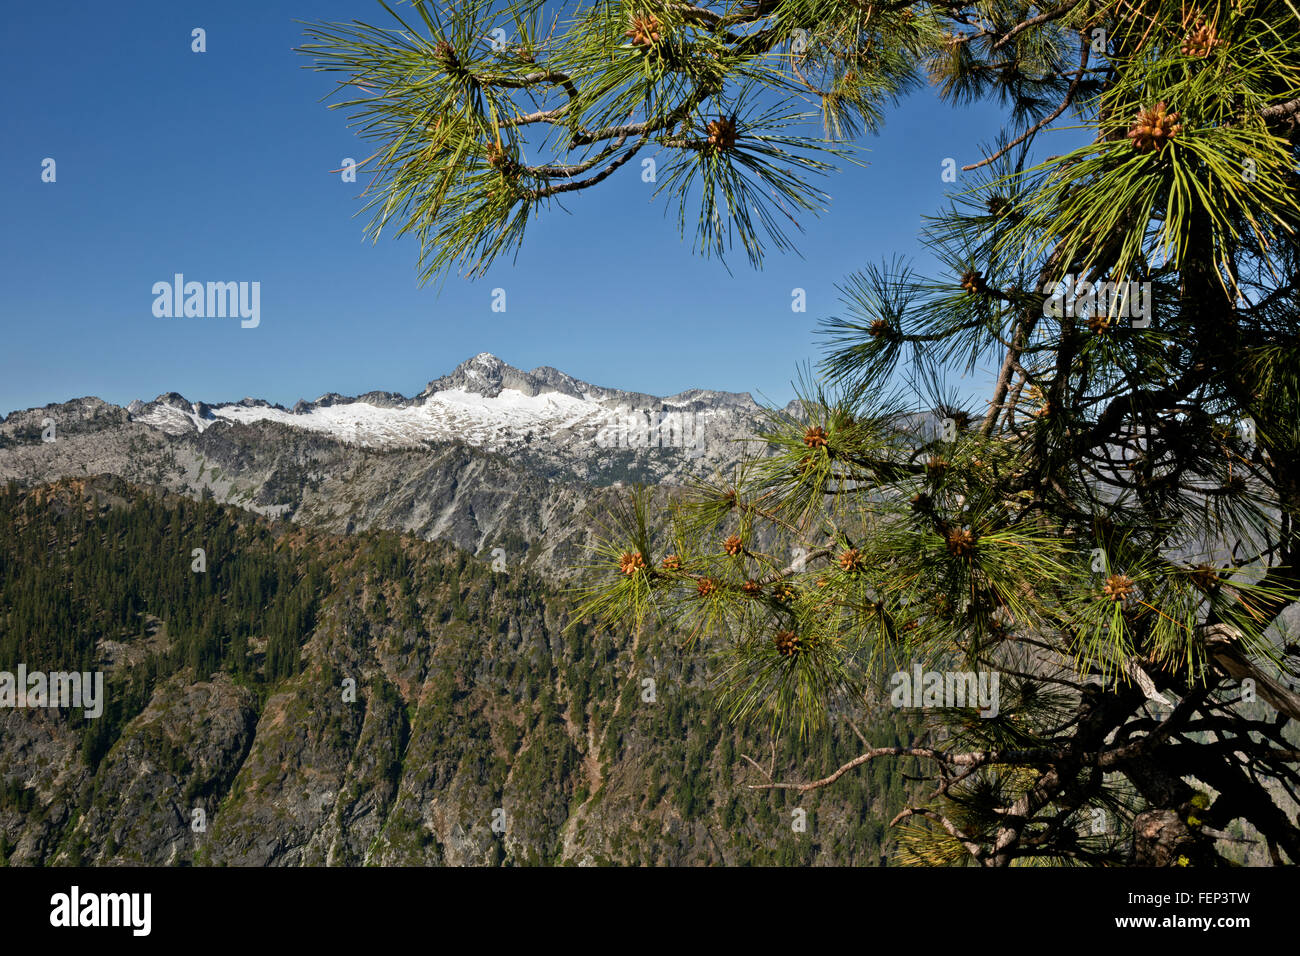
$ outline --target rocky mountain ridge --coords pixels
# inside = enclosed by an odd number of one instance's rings
[[[664,398],[590,385],[549,367],[523,372],[483,352],[408,399],[396,393],[374,392],[353,398],[331,393],[289,409],[254,398],[223,404],[193,402],[175,391],[120,407],[92,397],[14,412],[0,422],[0,479],[30,484],[104,473],[197,498],[209,497],[269,516],[290,518],[336,534],[381,527],[447,541],[486,558],[499,548],[507,563],[565,576],[580,561],[603,512],[607,487],[630,481],[669,485],[728,468],[747,450],[764,413],[749,395],[694,389]]]

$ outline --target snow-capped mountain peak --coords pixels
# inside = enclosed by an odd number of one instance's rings
[[[547,365],[525,372],[484,351],[461,363],[451,373],[433,380],[413,399],[394,392],[374,391],[355,397],[329,392],[312,401],[299,401],[290,409],[251,397],[233,403],[197,404],[176,393],[167,393],[148,403],[135,402],[130,409],[131,419],[171,434],[201,432],[216,425],[268,422],[324,434],[345,443],[385,449],[415,448],[455,441],[496,453],[524,452],[553,458],[558,466],[570,468],[577,459],[617,459],[620,449],[635,459],[664,458],[663,452],[681,452],[683,460],[719,463],[737,453],[733,439],[751,436],[760,410],[749,395],[693,388],[666,398],[593,385]],[[679,466],[666,462],[669,473]]]

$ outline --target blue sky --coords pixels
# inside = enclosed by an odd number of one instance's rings
[[[820,357],[816,321],[837,311],[835,285],[864,264],[899,253],[926,261],[917,238],[923,215],[938,210],[943,196],[940,161],[974,162],[997,126],[995,108],[950,109],[924,91],[890,113],[884,135],[863,139],[865,168],[850,168],[824,182],[833,202],[798,241],[802,256],[772,254],[758,273],[736,255],[731,270],[692,253],[692,237],[678,238],[673,212],[630,164],[601,187],[568,198],[533,223],[518,259],[499,261],[485,278],[417,285],[415,239],[364,241],[360,189],[334,173],[344,157],[367,157],[374,149],[349,131],[345,114],[319,102],[334,86],[333,76],[304,69],[302,20],[388,22],[375,0],[171,2],[11,6],[0,41],[0,65],[9,99],[4,121],[0,311],[0,413],[91,394],[119,404],[175,390],[194,400],[221,402],[252,395],[287,404],[331,390],[351,395],[379,388],[412,394],[471,355],[488,350],[521,369],[549,364],[594,383],[664,395],[694,386],[743,391],[784,403],[799,364]],[[189,280],[261,282],[261,323],[244,330],[237,319],[171,319],[154,317],[152,285],[177,273]],[[207,53],[190,52],[192,28],[206,29]],[[807,312],[791,312],[791,289],[807,290]],[[507,290],[507,312],[491,311],[493,288]],[[57,182],[40,181],[44,158],[57,161]]]

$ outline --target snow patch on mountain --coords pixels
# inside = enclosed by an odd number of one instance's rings
[[[762,411],[749,394],[692,388],[667,398],[594,385],[547,366],[522,372],[489,353],[479,353],[410,398],[394,392],[373,391],[354,397],[328,392],[314,401],[298,400],[291,409],[256,398],[210,405],[171,392],[112,412],[129,421],[178,439],[219,428],[271,423],[352,445],[387,451],[416,450],[454,444],[508,457],[518,466],[544,476],[603,483],[622,480],[672,482],[730,466],[752,446],[744,444],[757,432]],[[10,431],[21,427],[16,412]],[[60,426],[70,416],[60,413]]]
[[[432,381],[412,400],[393,392],[372,391],[356,398],[328,392],[313,402],[298,401],[291,410],[254,398],[211,406],[192,402],[174,392],[148,403],[132,402],[131,419],[173,435],[203,430],[223,422],[250,424],[264,420],[321,433],[347,443],[384,449],[416,447],[457,440],[495,453],[537,443],[555,451],[575,445],[608,447],[612,428],[634,433],[644,422],[643,435],[625,434],[613,436],[613,447],[664,448],[683,427],[682,418],[691,417],[685,428],[689,438],[702,426],[723,426],[726,440],[756,417],[760,409],[749,395],[693,388],[666,398],[596,386],[546,366],[524,373],[485,351],[460,364],[451,374]]]
[[[461,387],[429,394],[421,404],[392,407],[382,407],[361,401],[314,406],[296,414],[272,407],[216,406],[211,410],[216,418],[245,423],[268,420],[295,427],[326,433],[342,441],[372,447],[400,447],[455,440],[496,451],[526,440],[530,432],[550,435],[583,426],[592,431],[614,420],[613,412],[599,404],[553,392],[530,396],[516,389],[503,389],[490,397]]]

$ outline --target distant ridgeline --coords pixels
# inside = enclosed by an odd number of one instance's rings
[[[13,864],[452,864],[878,864],[893,850],[886,824],[904,804],[910,761],[874,761],[827,789],[804,795],[747,789],[763,779],[741,754],[767,765],[774,758],[766,734],[730,728],[708,689],[702,654],[683,655],[673,635],[643,634],[634,651],[631,637],[569,626],[572,602],[554,586],[517,570],[501,574],[451,545],[381,531],[337,537],[207,501],[195,501],[102,476],[25,488],[0,486],[0,672],[102,672],[105,698],[98,719],[74,708],[0,707],[0,860]],[[774,751],[777,778],[806,780],[822,776],[861,750],[856,736],[838,731],[810,747],[785,737]],[[915,739],[911,719],[885,706],[867,730],[873,745],[895,745]]]

